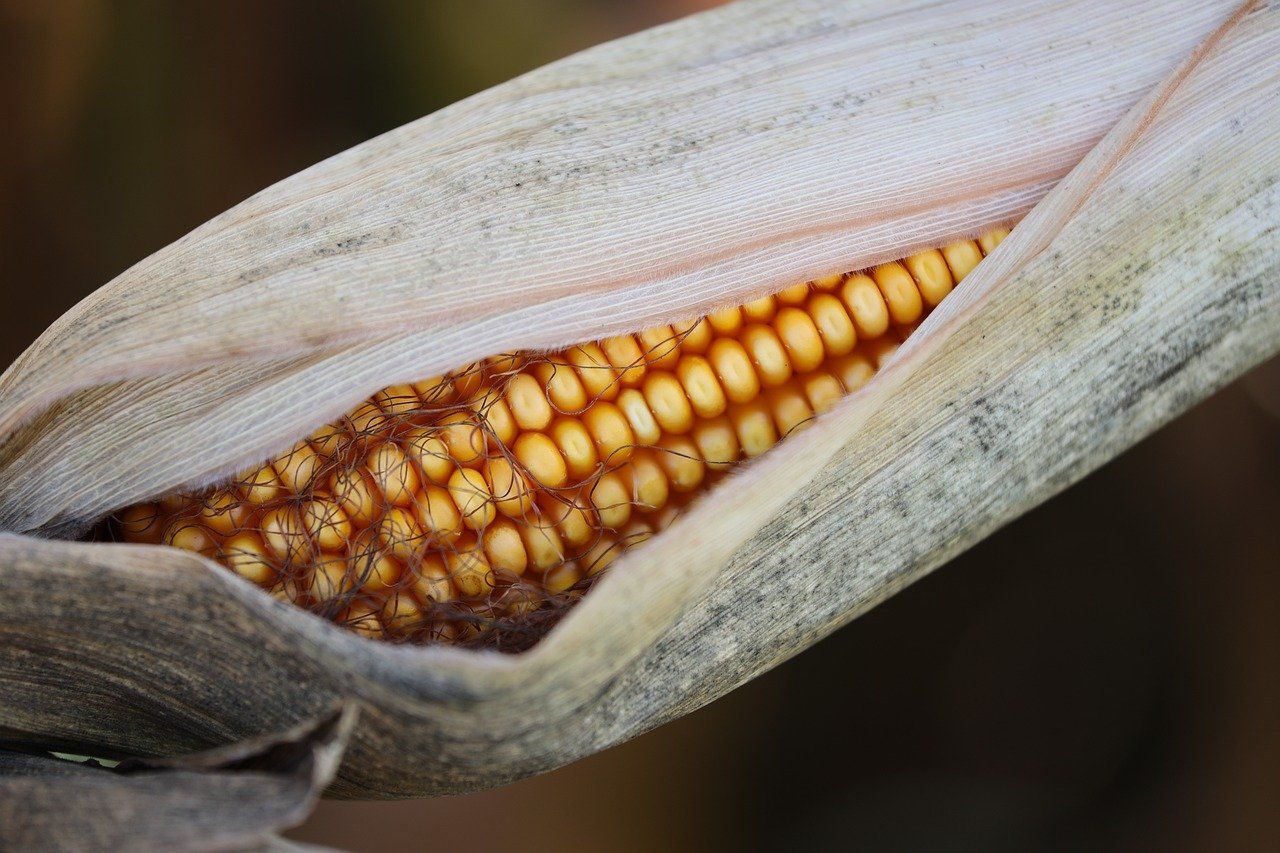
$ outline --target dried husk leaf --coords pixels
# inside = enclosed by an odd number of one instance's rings
[[[271,598],[197,556],[157,547],[93,545],[0,534],[0,705],[10,709],[0,737],[153,754],[217,743],[294,722],[341,696],[357,696],[365,708],[334,792],[350,796],[411,796],[484,787],[551,768],[685,714],[788,657],[1073,481],[1280,347],[1280,78],[1269,59],[1280,49],[1280,12],[1269,6],[1208,17],[1199,4],[1170,26],[1166,9],[1138,31],[1106,4],[1073,8],[1081,32],[1104,18],[1097,40],[1118,27],[1127,41],[1093,60],[1110,85],[1136,64],[1160,63],[1141,51],[1168,38],[1163,79],[1024,221],[873,382],[803,435],[745,468],[663,534],[628,555],[535,650],[512,658],[447,648],[407,648],[373,644]],[[167,434],[135,409],[158,400],[193,404],[202,416],[223,405],[240,411],[219,421],[222,429],[260,404],[253,391],[288,379],[306,389],[335,364],[359,366],[359,380],[327,376],[329,388],[358,388],[362,394],[399,377],[376,372],[376,357],[445,358],[425,345],[465,343],[454,362],[516,345],[553,345],[656,319],[841,265],[822,253],[824,230],[792,255],[787,238],[797,232],[763,225],[788,209],[812,173],[843,181],[813,149],[741,199],[746,232],[713,259],[690,250],[690,268],[711,282],[686,296],[672,290],[660,306],[649,288],[667,293],[678,274],[623,251],[623,274],[604,277],[615,304],[606,328],[574,326],[562,334],[550,321],[577,305],[586,318],[604,317],[592,270],[577,252],[565,293],[545,307],[520,302],[541,288],[526,278],[509,282],[512,309],[477,300],[461,317],[454,297],[471,286],[501,292],[476,269],[476,277],[440,286],[424,273],[421,293],[438,296],[463,333],[438,328],[384,342],[277,361],[208,367],[199,383],[242,378],[224,403],[201,410],[173,376],[119,383],[122,403],[85,391],[15,433],[0,460],[16,477],[32,449],[71,448],[84,406],[153,436]],[[839,237],[868,260],[973,230],[1027,203],[987,196],[950,207],[948,189],[985,186],[960,158],[949,160],[914,205],[875,215],[876,192],[856,183],[841,185],[866,205],[869,219],[847,220]],[[139,497],[169,481],[159,460],[149,467],[122,450],[131,468],[116,476],[87,458],[72,482],[0,490],[0,513],[15,531],[59,529],[87,516],[77,508]],[[748,24],[732,11],[592,52],[559,68],[583,71],[591,55],[623,78],[663,36],[690,39],[690,29]],[[1048,147],[1015,113],[991,126],[995,143],[976,135],[971,150],[990,144],[1006,157],[1011,139]],[[891,34],[900,41],[924,20],[917,10],[883,14],[861,31],[870,44]],[[798,51],[807,39],[842,35],[824,27],[773,30],[774,39],[755,42]],[[1040,118],[1054,125],[1059,110],[1072,112],[1068,126],[1093,116],[1094,104],[1054,103]],[[5,393],[20,395],[48,352],[8,375]],[[234,448],[196,444],[208,475],[234,456]],[[556,88],[535,74],[507,91],[554,99]],[[779,29],[795,6],[748,4]],[[659,208],[668,203],[680,258],[681,206],[658,192],[649,199]],[[302,391],[273,423],[303,425]],[[148,280],[136,267],[117,288],[147,293]],[[755,268],[778,245],[791,270]],[[271,215],[297,216],[278,200],[249,202]],[[982,39],[983,30],[958,26],[929,34]],[[761,49],[725,53],[724,63],[751,62]],[[1043,26],[1056,12],[1038,8],[1022,13]],[[921,77],[914,91],[926,98],[939,79]],[[1175,52],[1170,28],[1196,36]],[[581,241],[599,233],[589,218],[576,227]],[[889,185],[909,159],[887,160]],[[708,200],[704,227],[726,213]],[[1042,42],[1023,59],[1053,57]],[[1103,60],[1123,53],[1123,66],[1102,70]],[[480,112],[462,125],[480,133]],[[541,247],[526,246],[525,260],[541,257]]]
[[[300,824],[311,811],[325,786],[331,781],[358,712],[349,706],[288,730],[205,752],[166,760],[131,760],[109,769],[92,760],[82,764],[34,754],[0,751],[0,845],[3,849],[156,851],[185,850],[231,851],[298,849],[275,834]]]

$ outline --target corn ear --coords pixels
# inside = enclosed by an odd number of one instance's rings
[[[4,377],[0,520],[0,657],[0,691],[6,737],[141,753],[190,749],[293,723],[344,695],[364,706],[334,791],[347,796],[401,797],[495,785],[580,758],[700,706],[782,661],[1098,465],[1280,347],[1280,76],[1268,59],[1280,51],[1280,11],[1271,5],[1181,4],[1150,12],[1123,4],[979,5],[892,6],[747,3],[583,54],[359,148],[268,191],[137,267],[54,329]],[[568,618],[532,651],[518,656],[382,646],[342,632],[187,553],[171,549],[53,541],[27,536],[79,530],[106,511],[186,482],[211,480],[281,448],[374,390],[509,349],[551,347],[662,322],[844,266],[862,266],[978,230],[1032,207],[1012,236],[931,316],[878,377],[807,432],[733,475],[733,500],[714,492],[662,534],[625,556]],[[571,169],[625,124],[627,80],[670,110],[656,132],[665,148],[628,150],[578,184]],[[379,207],[414,181],[478,202],[464,235],[439,226],[448,198],[388,222]],[[527,229],[483,208],[485,181],[549,184]],[[206,314],[228,286],[237,294],[235,321],[191,325],[153,340],[136,329]],[[446,171],[450,122],[481,145],[480,168]],[[679,104],[713,90],[704,135],[679,136]],[[630,207],[629,168],[654,180],[646,200],[665,220],[661,229]],[[359,189],[377,198],[345,219],[336,211]],[[293,325],[295,293],[323,309]],[[496,265],[498,245],[516,252],[519,270]],[[788,117],[782,140],[760,116]],[[881,132],[845,149],[847,132]],[[254,412],[265,422],[244,447]],[[856,148],[877,167],[860,174]],[[1000,105],[979,122],[984,97]],[[161,298],[180,279],[185,296]]]
[[[799,284],[749,303],[552,353],[515,352],[414,384],[392,385],[257,468],[204,491],[172,494],[117,511],[94,532],[96,541],[170,545],[206,555],[267,591],[368,636],[400,642],[450,642],[519,652],[538,640],[622,553],[660,532],[736,467],[813,426],[816,419],[867,383],[926,318],[1010,233],[1002,228],[867,270]]]

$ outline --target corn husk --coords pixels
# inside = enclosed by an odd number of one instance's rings
[[[594,49],[496,88],[349,151],[264,191],[124,273],[57,322],[0,380],[0,530],[0,668],[7,737],[132,755],[198,748],[294,723],[347,696],[364,706],[334,792],[350,796],[408,796],[489,786],[560,765],[695,709],[804,648],[1098,465],[1280,347],[1280,97],[1280,12],[1272,5],[1175,2],[1155,8],[1118,3],[811,3],[747,2]],[[270,455],[386,384],[422,378],[499,351],[559,346],[694,314],[817,275],[866,265],[1005,223],[1031,210],[1015,232],[928,320],[877,378],[802,435],[733,475],[667,531],[629,554],[543,642],[521,656],[373,644],[273,599],[198,556],[165,548],[63,542],[112,509],[181,486],[208,482]]]
[[[74,760],[45,755],[0,751],[0,845],[9,850],[239,851],[298,850],[276,833],[299,825],[312,810],[335,771],[357,712],[349,706],[282,732],[196,754],[161,760],[133,759],[115,766],[84,757]]]

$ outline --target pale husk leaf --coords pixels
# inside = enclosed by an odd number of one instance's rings
[[[365,706],[335,792],[348,796],[410,796],[497,784],[573,760],[698,707],[800,650],[1039,501],[1059,490],[1280,347],[1280,74],[1268,60],[1280,47],[1280,13],[1267,6],[1236,17],[1128,115],[928,322],[879,377],[810,430],[737,474],[665,533],[625,557],[572,614],[533,651],[513,658],[451,649],[393,647],[362,640],[272,598],[193,555],[156,547],[89,545],[0,535],[0,667],[13,675],[0,681],[8,736],[137,753],[194,748],[293,722],[341,696],[356,696]]]
[[[587,51],[381,136],[271,187],[128,270],[63,317],[0,379],[0,529],[71,536],[113,508],[256,464],[386,384],[422,378],[499,351],[566,344],[683,316],[808,278],[894,257],[1017,218],[1044,195],[1140,97],[1229,15],[1238,0],[1133,5],[1115,2],[793,2],[743,3]]]

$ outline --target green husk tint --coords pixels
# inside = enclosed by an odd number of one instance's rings
[[[0,738],[92,755],[174,754],[286,727],[353,696],[363,709],[332,792],[346,796],[400,797],[485,787],[561,765],[695,709],[794,654],[1126,448],[1280,347],[1280,71],[1280,11],[1268,5],[1181,3],[1154,9],[995,3],[918,6],[745,3],[584,53],[411,124],[267,190],[130,270],[62,319],[0,379],[0,556]],[[875,379],[793,439],[733,474],[662,533],[620,559],[573,611],[531,650],[518,655],[368,642],[264,593],[199,556],[179,549],[69,541],[118,508],[183,487],[201,487],[272,456],[381,387],[437,374],[501,351],[549,349],[687,317],[847,267],[861,268],[976,233],[1027,211],[1013,235],[932,314]]]

